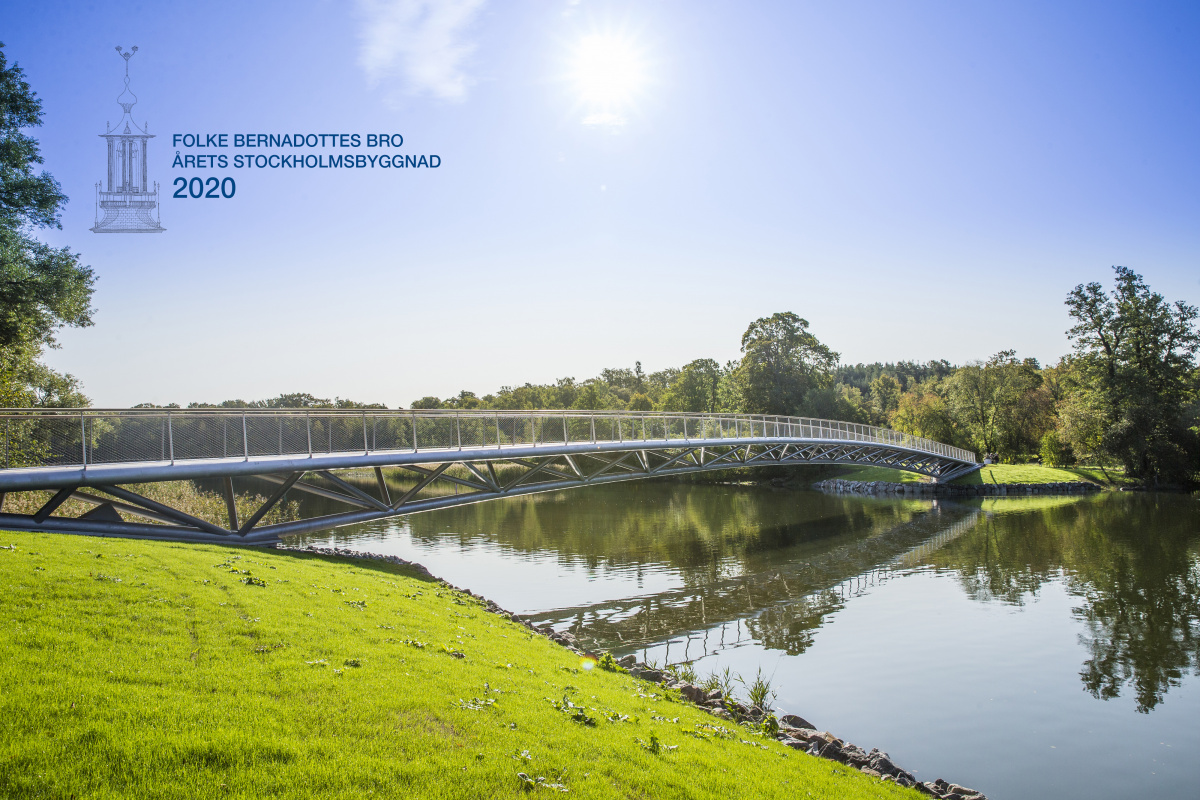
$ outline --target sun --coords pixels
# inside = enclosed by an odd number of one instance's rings
[[[616,113],[632,102],[646,81],[646,70],[643,57],[629,39],[608,34],[596,34],[583,37],[576,46],[570,76],[581,102],[594,113]]]

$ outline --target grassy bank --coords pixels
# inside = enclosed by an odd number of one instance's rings
[[[879,467],[853,467],[838,472],[833,477],[844,480],[867,482],[873,482],[880,481],[894,483],[908,483],[931,482],[928,477],[920,474],[901,470]]]
[[[383,797],[462,798],[514,796],[556,788],[581,797],[705,798],[774,797],[876,798],[921,796],[832,762],[807,756],[664,695],[664,690],[622,674],[586,668],[574,654],[482,608],[477,601],[394,565],[284,552],[38,534],[0,533],[0,654],[0,795],[11,797]]]
[[[995,484],[1037,484],[1067,482],[1091,482],[1106,486],[1119,486],[1128,484],[1121,471],[1110,468],[1105,471],[1098,467],[1083,466],[1058,468],[1034,464],[995,464],[983,466],[980,470],[952,481],[955,484],[977,485],[982,483]],[[876,467],[862,467],[843,470],[835,476],[841,479],[867,482],[880,481],[899,483],[928,482],[928,477],[907,471]]]
[[[995,464],[983,466],[980,470],[955,480],[952,483],[974,485],[983,483],[992,484],[1028,484],[1070,482],[1089,482],[1107,484],[1099,468],[1091,467],[1063,467],[1059,468],[1033,464]],[[1119,473],[1113,472],[1110,468],[1109,475],[1116,479],[1121,477]]]

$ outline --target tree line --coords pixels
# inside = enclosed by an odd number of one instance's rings
[[[752,321],[741,338],[739,358],[722,363],[708,357],[647,374],[639,361],[631,368],[611,368],[581,382],[568,376],[549,384],[506,386],[484,396],[465,389],[452,398],[423,397],[410,405],[419,409],[576,409],[744,413],[817,417],[873,424],[1016,461],[1038,457],[1054,466],[1080,462],[1122,466],[1127,475],[1152,483],[1193,481],[1200,470],[1200,378],[1196,358],[1200,343],[1195,306],[1167,301],[1130,268],[1115,267],[1115,284],[1109,291],[1097,282],[1078,285],[1066,297],[1073,351],[1049,367],[1005,349],[984,360],[954,366],[945,360],[843,365],[838,354],[811,332],[807,320],[787,311]],[[60,227],[59,214],[66,200],[58,183],[43,169],[37,141],[21,129],[41,125],[41,104],[17,65],[9,66],[0,43],[0,405],[8,407],[76,407],[90,404],[75,377],[50,370],[39,359],[63,326],[91,326],[94,273],[67,248],[54,249],[32,237],[36,228]],[[381,404],[295,393],[258,401],[231,400],[217,404],[193,403],[188,408],[386,408]]]
[[[451,398],[423,397],[411,408],[502,409],[542,409],[557,408],[727,412],[818,417],[884,426],[1016,462],[1037,458],[1054,466],[1082,462],[1123,467],[1127,475],[1153,483],[1192,481],[1200,469],[1200,375],[1195,358],[1200,347],[1196,308],[1181,302],[1169,303],[1130,268],[1115,267],[1115,286],[1108,292],[1097,282],[1077,286],[1066,298],[1073,351],[1049,367],[1005,349],[985,359],[954,366],[945,360],[846,365],[809,331],[809,323],[791,311],[752,321],[741,339],[741,358],[722,364],[707,358],[646,375],[638,362],[633,369],[612,368],[584,381],[564,377],[551,384],[524,384],[481,396],[466,390]]]

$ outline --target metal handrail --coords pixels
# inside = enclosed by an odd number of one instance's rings
[[[935,441],[872,425],[814,418],[745,414],[647,411],[536,410],[238,409],[115,409],[89,408],[85,409],[0,409],[0,436],[4,437],[1,469],[167,461],[272,456],[347,453],[417,452],[469,448],[476,449],[642,441],[795,440],[875,443],[974,464],[975,453]]]

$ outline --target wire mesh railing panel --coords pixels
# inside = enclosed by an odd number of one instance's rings
[[[230,421],[229,416],[173,414],[169,417],[168,444],[169,453],[175,460],[186,460],[237,457],[245,456],[240,419],[234,419],[234,431],[229,431]]]
[[[306,422],[311,443],[312,452],[316,454],[333,454],[337,453],[366,452],[368,442],[364,436],[364,420],[361,415],[313,414],[308,415]],[[255,445],[265,445],[265,441],[250,436],[251,455],[255,455],[254,450]]]
[[[309,451],[309,423],[303,415],[265,416],[248,416],[244,419],[246,435],[244,447],[250,457],[259,456],[307,455]],[[352,448],[334,448],[364,451],[360,420],[331,420],[331,431],[348,424],[354,428],[356,446]],[[228,428],[234,428],[233,434],[239,433],[236,429],[243,421],[235,418],[229,421],[222,434],[229,433]],[[230,449],[227,439],[225,449]],[[234,443],[241,441],[238,435]],[[317,442],[312,442],[315,450]]]
[[[450,416],[436,415],[426,413],[415,415],[417,449],[450,449],[459,447],[454,417]]]
[[[79,418],[56,418],[45,420],[41,426],[40,434],[43,440],[48,464],[54,465],[78,463],[82,457],[83,430]]]
[[[5,420],[4,462],[6,467],[53,466],[79,464],[83,456],[83,444],[84,433],[80,418],[76,415],[73,419],[42,417]]]
[[[645,417],[641,418],[643,438],[647,440],[660,440],[665,439],[666,431],[666,427],[663,418],[659,417]]]
[[[689,437],[695,439],[706,439],[719,438],[716,434],[719,429],[716,424],[716,419],[711,417],[701,417],[689,421]]]
[[[474,448],[496,446],[496,434],[491,420],[475,415],[460,417],[458,421],[460,443],[462,447],[470,447]]]
[[[48,452],[46,445],[39,434],[41,420],[33,418],[4,420],[4,468],[15,468],[40,466],[45,463]]]
[[[567,428],[569,441],[574,442],[590,442],[594,441],[594,437],[592,427],[594,417],[590,415],[582,416],[573,415],[567,417]]]
[[[618,423],[621,418],[620,415],[594,415],[590,417],[594,433],[594,442],[613,442],[620,441],[618,433]]]
[[[385,451],[410,450],[414,449],[412,419],[409,415],[380,414],[368,414],[368,443],[371,451]]]
[[[169,461],[168,432],[166,415],[129,418],[114,414],[83,417],[87,427],[87,463],[99,464],[144,461]],[[72,461],[78,462],[83,454],[77,454]]]
[[[495,415],[494,422],[498,429],[500,446],[509,446],[528,445],[534,443],[533,428],[531,418],[527,416],[505,415]]]
[[[548,416],[541,415],[533,417],[535,431],[534,436],[535,444],[560,444],[565,442],[566,432],[566,415],[560,415]]]

